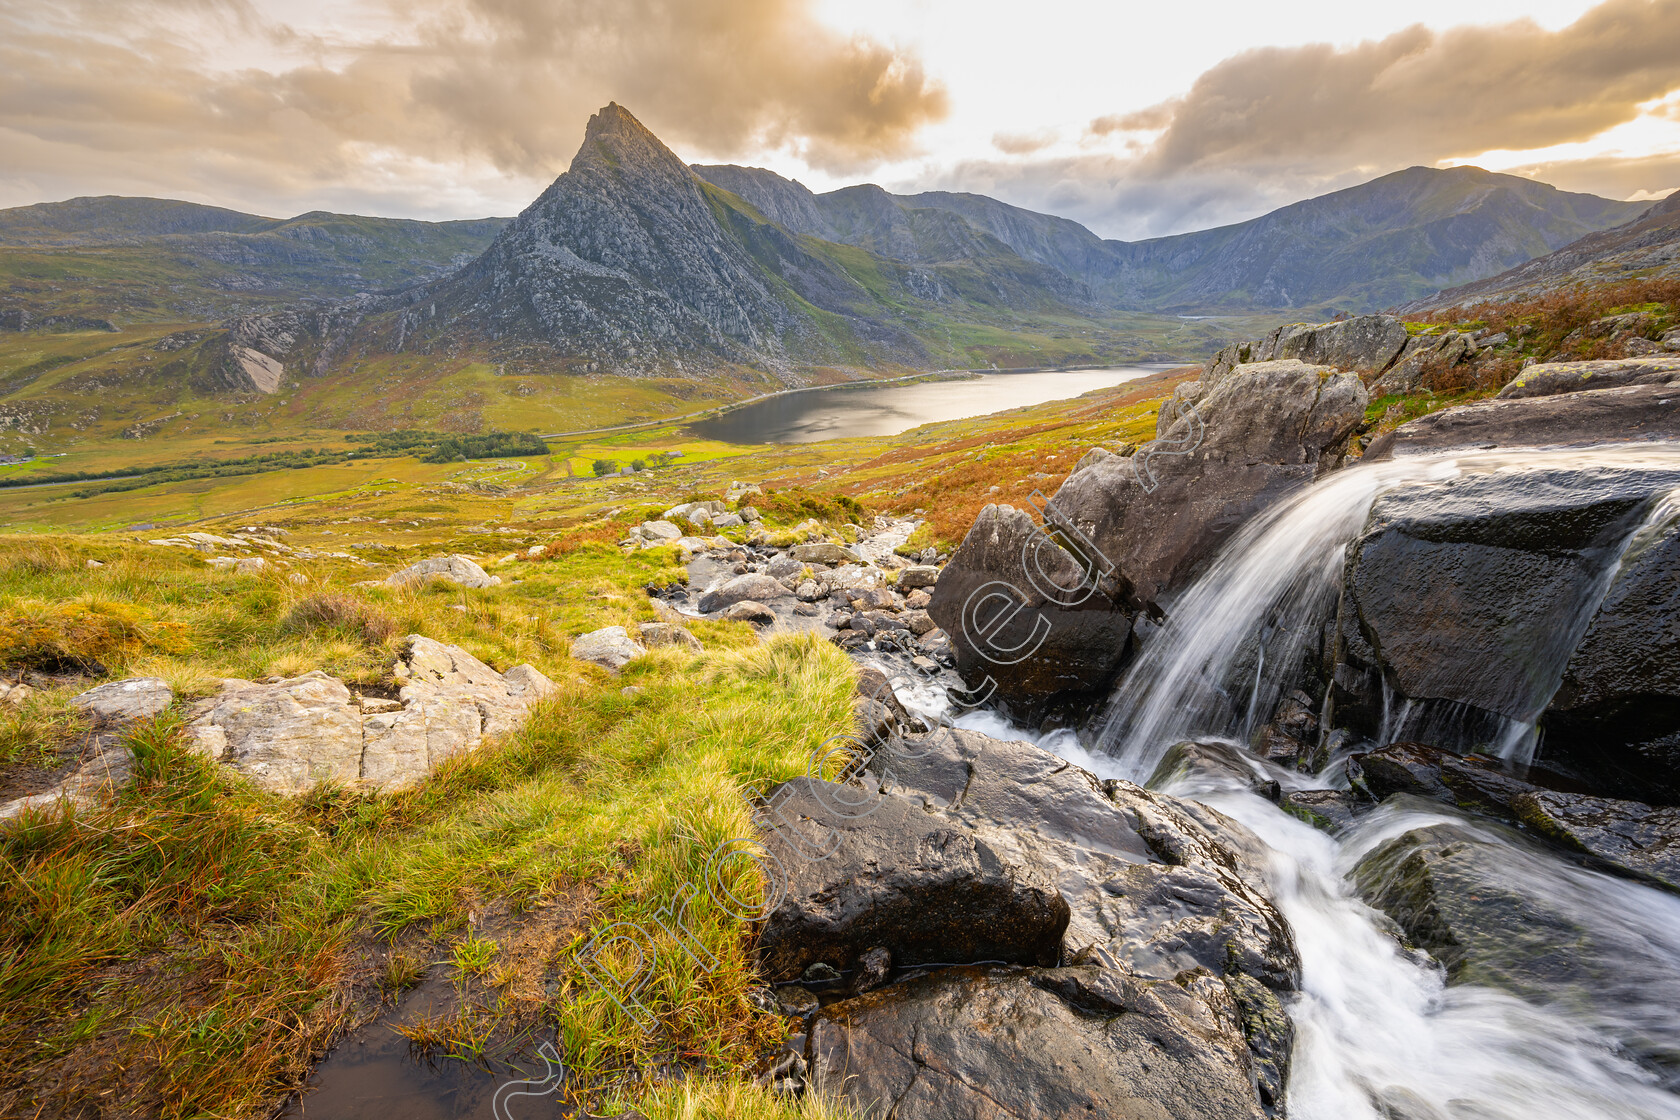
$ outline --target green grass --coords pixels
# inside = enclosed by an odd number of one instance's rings
[[[297,1081],[321,1047],[355,1018],[357,984],[396,991],[417,979],[419,962],[401,962],[359,982],[346,963],[358,941],[442,940],[458,972],[517,986],[522,970],[547,977],[553,996],[432,1026],[445,1053],[474,1054],[502,1018],[545,1022],[563,1034],[570,1068],[605,1092],[626,1086],[632,1071],[673,1053],[718,1072],[744,1066],[781,1031],[779,1020],[752,1012],[744,993],[754,981],[740,921],[710,904],[702,876],[707,854],[725,838],[750,834],[745,791],[801,773],[813,745],[850,726],[851,663],[825,642],[786,636],[762,645],[740,624],[696,626],[705,654],[659,650],[615,677],[564,656],[569,633],[652,615],[633,587],[669,575],[662,550],[626,558],[603,546],[582,547],[555,561],[522,565],[523,583],[477,592],[400,593],[353,586],[355,571],[312,570],[304,588],[279,578],[224,577],[190,554],[90,537],[30,541],[0,570],[0,611],[97,603],[133,619],[169,617],[167,642],[141,626],[93,635],[113,674],[163,674],[186,699],[209,691],[215,677],[296,673],[316,666],[365,683],[384,677],[398,632],[415,630],[458,643],[501,668],[530,659],[557,681],[560,693],[510,739],[444,766],[421,788],[389,796],[323,788],[297,802],[262,793],[184,751],[173,714],[134,733],[139,779],[113,801],[70,816],[37,816],[0,839],[0,1111],[72,1111],[78,1101],[117,1091],[148,1115],[251,1115]],[[626,919],[643,923],[684,887],[702,893],[688,920],[718,967],[698,971],[668,944],[643,1001],[656,1014],[651,1030],[623,1017],[572,960],[590,931]],[[508,962],[495,939],[472,929],[472,915],[500,907],[515,914],[582,898],[586,924],[549,957]],[[0,655],[14,664],[40,658],[39,644],[9,638]]]

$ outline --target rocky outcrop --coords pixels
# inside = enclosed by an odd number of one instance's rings
[[[1594,361],[1540,363],[1530,366],[1499,392],[1498,399],[1521,399],[1597,390],[1633,385],[1680,386],[1680,356]]]
[[[447,758],[479,748],[485,738],[509,735],[523,722],[530,706],[552,691],[555,685],[533,667],[521,664],[502,675],[458,647],[413,634],[393,673],[402,683],[396,700],[354,696],[342,682],[320,672],[262,683],[227,680],[216,695],[193,706],[187,729],[196,752],[241,772],[259,788],[283,794],[302,794],[323,781],[391,790],[413,786]]]
[[[1469,335],[1456,331],[1445,331],[1439,334],[1420,335],[1409,338],[1390,366],[1371,384],[1372,396],[1412,392],[1418,389],[1426,376],[1443,372],[1475,356],[1478,347]]]
[[[488,575],[472,558],[459,554],[428,558],[389,576],[384,582],[389,586],[399,588],[419,588],[433,582],[446,582],[469,588],[483,588],[501,585],[501,578]]]
[[[951,637],[961,674],[975,684],[1001,663],[1010,669],[995,674],[999,697],[1019,715],[1032,716],[1061,692],[1100,690],[1120,665],[1136,611],[1158,612],[1157,599],[1185,586],[1248,517],[1340,465],[1350,437],[1362,419],[1368,396],[1357,376],[1289,359],[1242,366],[1189,385],[1162,407],[1159,438],[1130,457],[1109,457],[1068,477],[1045,513],[1052,527],[1077,530],[1083,541],[1059,530],[1060,542],[1046,537],[1023,512],[988,506],[941,575],[928,611]],[[989,610],[981,588],[1001,584],[1005,598],[991,596]]]
[[[1450,451],[1501,448],[1583,447],[1617,442],[1680,441],[1680,391],[1661,385],[1630,385],[1626,387],[1531,398],[1485,400],[1434,412],[1402,425],[1372,441],[1363,459],[1370,461]]]
[[[1390,315],[1366,315],[1318,325],[1291,324],[1280,327],[1258,341],[1232,344],[1218,351],[1205,367],[1203,382],[1216,383],[1240,365],[1295,358],[1310,364],[1373,375],[1386,371],[1409,344],[1404,323]]]
[[[816,1090],[843,1097],[870,1115],[933,1118],[1030,1117],[1057,1120],[1098,1116],[1127,1120],[1262,1120],[1268,1114],[1257,1097],[1237,1007],[1219,980],[1199,969],[1172,980],[1144,980],[1100,966],[1057,969],[954,968],[830,1006],[817,1013],[809,1031],[809,1065]]]
[[[1208,1098],[1244,1116],[1281,1101],[1293,1036],[1280,999],[1295,988],[1299,967],[1290,930],[1266,893],[1264,850],[1244,828],[1212,810],[1121,782],[1104,782],[1035,746],[949,729],[924,737],[889,741],[855,782],[799,781],[771,791],[763,808],[767,845],[785,871],[787,885],[760,930],[759,951],[768,975],[787,978],[855,968],[867,950],[886,949],[897,971],[887,988],[825,1008],[808,1037],[814,1076],[859,1075],[843,1091],[861,1105],[876,1091],[934,1092],[952,1116],[987,1107],[973,1086],[935,1076],[918,1088],[903,1087],[900,1058],[913,1044],[927,1066],[951,1071],[969,1063],[968,1039],[1015,1021],[1014,1044],[1056,1054],[1096,1037],[1066,1026],[1075,1015],[1111,1040],[1084,1070],[1106,1079],[1157,1062],[1227,1086]],[[1074,1086],[1078,1071],[1051,1063],[1019,1069],[1021,1092],[1040,1092],[1045,1100],[1132,1100],[1125,1080]],[[1178,1013],[1202,1024],[1203,1045],[1185,1050],[1162,1038],[1101,1029],[1129,1005],[1166,1031]],[[958,970],[919,981],[920,967],[1014,961],[1018,970]],[[931,1017],[949,1025],[935,1034],[903,1035]],[[1007,1019],[1009,1007],[1041,1011],[1021,1022]],[[846,1030],[862,1049],[846,1050]]]
[[[1680,610],[1666,497],[1680,482],[1675,470],[1587,468],[1467,473],[1450,481],[1412,486],[1377,499],[1363,532],[1349,550],[1330,673],[1336,722],[1375,737],[1380,720],[1391,719],[1388,735],[1449,749],[1500,753],[1504,737],[1546,715],[1545,759],[1567,755],[1569,768],[1597,783],[1608,783],[1633,752],[1646,793],[1676,788],[1668,737],[1680,732],[1680,708],[1664,698],[1674,686],[1666,625]]]

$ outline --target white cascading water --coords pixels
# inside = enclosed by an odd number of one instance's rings
[[[1293,928],[1302,961],[1302,989],[1290,1010],[1298,1031],[1287,1104],[1293,1120],[1680,1120],[1680,1096],[1626,1054],[1629,1038],[1680,1054],[1680,897],[1581,868],[1554,854],[1520,847],[1499,831],[1444,808],[1386,806],[1335,838],[1287,814],[1234,779],[1197,774],[1168,781],[1162,791],[1203,801],[1244,823],[1270,847],[1273,896]],[[1172,743],[1199,735],[1241,744],[1270,713],[1308,641],[1314,640],[1339,590],[1344,555],[1378,494],[1396,486],[1457,476],[1460,472],[1585,464],[1669,468],[1680,466],[1680,448],[1648,447],[1580,452],[1482,454],[1357,466],[1330,478],[1248,526],[1182,597],[1115,694],[1094,755],[1068,730],[1033,736],[991,712],[973,712],[954,722],[1002,738],[1028,738],[1102,777],[1146,782]],[[1447,987],[1441,968],[1401,949],[1387,919],[1360,900],[1347,876],[1362,857],[1406,831],[1449,822],[1485,832],[1485,841],[1509,846],[1525,888],[1603,943],[1621,947],[1633,979],[1586,1008],[1557,1001],[1532,1002],[1469,983]],[[1328,788],[1328,775],[1305,776],[1253,760],[1289,787]],[[1679,500],[1673,495],[1645,525],[1674,517]],[[1621,551],[1641,547],[1637,530]],[[1512,742],[1532,730],[1517,725]]]

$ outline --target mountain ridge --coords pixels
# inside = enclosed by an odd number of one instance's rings
[[[1102,306],[1139,311],[1285,310],[1313,306],[1372,312],[1470,278],[1479,279],[1633,217],[1642,207],[1471,167],[1441,169],[1413,167],[1223,227],[1132,242],[1103,239],[1076,222],[1015,207],[986,196],[946,192],[894,195],[870,183],[820,194],[762,168],[697,164],[696,172],[734,191],[766,213],[779,213],[803,232],[884,252],[926,256],[911,232],[914,214],[930,210],[956,214],[1029,260],[1046,265],[1085,285],[1092,301]]]

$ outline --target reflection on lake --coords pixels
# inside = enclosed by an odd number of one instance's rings
[[[698,437],[735,443],[800,443],[839,438],[891,435],[928,423],[972,417],[1077,396],[1171,368],[1163,365],[1023,373],[991,373],[968,379],[884,385],[853,385],[792,393],[773,397],[691,425]]]

